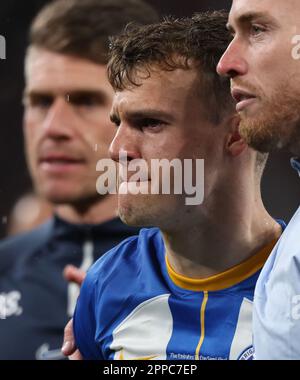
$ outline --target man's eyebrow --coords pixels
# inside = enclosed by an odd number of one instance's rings
[[[167,122],[171,122],[174,120],[174,116],[171,114],[162,110],[153,109],[149,108],[148,108],[143,109],[130,111],[127,111],[125,117],[130,120],[150,119],[162,119]]]
[[[148,119],[161,120],[170,123],[174,120],[174,116],[171,114],[167,112],[160,110],[152,109],[144,108],[146,109],[134,110],[129,110],[124,112],[123,114],[123,118],[124,118],[130,122],[133,122],[144,119]],[[118,112],[119,111],[113,110],[110,115],[110,119],[113,123],[117,124],[120,122],[121,118]]]
[[[40,90],[42,91],[34,90],[29,90],[25,89],[23,93],[23,97],[27,97],[44,96],[52,96],[54,95],[50,92],[52,91],[44,91]]]
[[[87,96],[91,96],[99,98],[99,99],[103,99],[107,97],[106,93],[105,92],[101,90],[87,89],[79,89],[67,91],[59,91],[57,94],[55,91],[43,89],[37,90],[39,89],[33,89],[31,90],[25,89],[23,93],[23,96],[29,97],[34,96],[51,96],[62,95],[66,96],[69,95],[70,97]]]
[[[28,90],[24,90],[23,92],[22,99],[22,103],[25,105],[29,99],[32,102],[47,98],[49,100],[53,100],[54,96],[51,92],[44,91]]]

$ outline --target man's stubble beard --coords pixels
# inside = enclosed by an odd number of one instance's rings
[[[138,199],[142,195],[129,195],[131,199],[128,200],[120,198],[125,196],[123,195],[118,195],[118,214],[121,220],[126,224],[130,226],[141,227],[145,227],[156,226],[156,223],[158,223],[157,216],[155,217],[154,213],[151,209],[151,204],[147,206],[147,202],[145,197],[144,200]]]
[[[286,150],[296,155],[300,155],[300,91],[295,89],[291,92],[287,93],[287,85],[284,88],[278,89],[275,94],[269,101],[266,101],[264,107],[259,112],[262,116],[252,117],[247,117],[241,113],[240,131],[241,135],[249,146],[260,152],[265,153],[278,150]]]
[[[34,190],[36,194],[54,206],[58,206],[65,205],[72,206],[75,208],[86,208],[101,201],[106,198],[106,195],[101,195],[94,189],[92,185],[85,186],[81,185],[77,191],[73,191],[51,190],[47,189],[47,185],[40,179],[36,177],[31,176]]]

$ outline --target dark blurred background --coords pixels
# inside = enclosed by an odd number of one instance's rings
[[[0,60],[0,81],[1,85],[0,100],[0,118],[1,122],[0,157],[0,239],[5,235],[10,211],[18,198],[31,188],[29,176],[27,172],[23,151],[22,122],[22,109],[21,102],[23,86],[23,61],[26,44],[28,27],[33,17],[42,6],[48,2],[47,0],[29,0],[25,1],[15,0],[0,0],[0,34],[6,38],[6,60]],[[296,209],[300,199],[300,185],[296,173],[290,167],[288,154],[276,153],[270,157],[263,180],[263,197],[266,207],[274,217],[280,217],[288,221]],[[147,0],[153,5],[164,15],[188,16],[198,11],[217,9],[229,9],[232,0]]]

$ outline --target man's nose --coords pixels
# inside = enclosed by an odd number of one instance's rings
[[[117,162],[130,161],[137,158],[141,158],[138,140],[137,131],[129,126],[121,123],[117,130],[117,132],[110,146],[109,151],[110,156],[113,160]]]
[[[248,65],[245,53],[242,48],[241,44],[234,40],[233,40],[221,58],[217,66],[217,71],[219,75],[228,77],[233,78],[237,76],[245,75],[248,70]]]
[[[76,122],[74,119],[74,112],[72,109],[71,105],[66,102],[64,98],[56,98],[53,103],[49,109],[45,118],[43,121],[43,129],[45,134],[52,138],[57,139],[69,139],[73,134],[74,130],[74,126]]]

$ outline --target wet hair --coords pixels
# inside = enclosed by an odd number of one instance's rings
[[[224,115],[234,111],[234,103],[230,93],[230,86],[229,79],[220,77],[216,71],[217,63],[226,49],[230,41],[230,35],[226,28],[228,13],[224,11],[216,11],[196,14],[189,18],[181,18],[167,17],[163,21],[149,25],[141,26],[129,24],[123,33],[116,37],[111,38],[108,71],[109,80],[115,90],[120,91],[131,86],[137,86],[137,73],[143,71],[143,78],[149,77],[154,67],[168,71],[179,69],[187,70],[195,68],[199,74],[199,93],[203,101],[210,119],[217,124]]]

